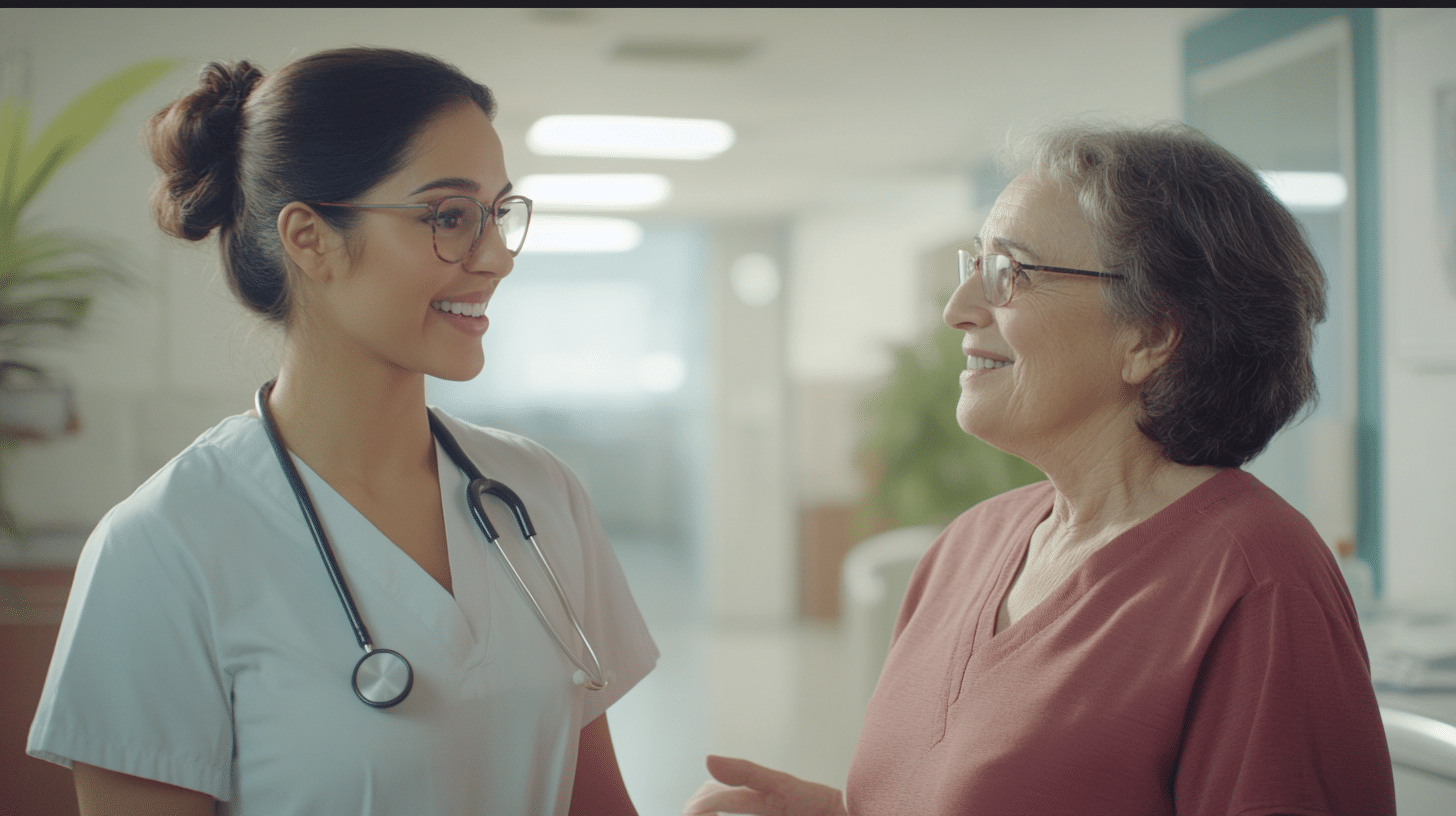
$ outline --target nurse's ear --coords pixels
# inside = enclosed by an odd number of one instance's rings
[[[278,214],[277,227],[283,249],[296,268],[308,278],[320,283],[328,282],[348,269],[348,260],[344,237],[308,205],[295,201],[286,205]]]

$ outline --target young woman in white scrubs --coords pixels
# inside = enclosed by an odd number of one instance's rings
[[[512,268],[514,251],[498,226],[510,188],[488,90],[435,59],[398,50],[348,49],[307,56],[266,77],[247,62],[208,65],[197,90],[156,115],[147,134],[162,176],[154,202],[162,229],[192,241],[218,233],[225,273],[241,302],[285,330],[283,363],[266,404],[318,515],[373,644],[402,653],[413,666],[413,685],[404,701],[385,709],[364,704],[349,682],[362,650],[257,412],[230,417],[198,439],[104,518],[86,544],[29,744],[30,754],[72,766],[83,814],[635,814],[619,773],[604,710],[651,670],[658,655],[587,498],[573,474],[547,451],[521,437],[440,417],[476,467],[517,492],[610,683],[601,691],[573,683],[574,666],[469,515],[464,475],[433,439],[424,398],[424,375],[464,381],[482,370],[486,306]],[[483,229],[461,259],[440,241],[456,217],[433,205],[449,197],[479,200]],[[582,648],[553,592],[535,594],[571,648]],[[497,504],[488,512],[505,537],[521,543],[510,514]],[[536,562],[518,555],[518,566],[529,575]]]

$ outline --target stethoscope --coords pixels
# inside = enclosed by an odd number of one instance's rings
[[[599,660],[547,558],[537,542],[535,529],[520,497],[506,485],[483,476],[432,411],[427,413],[433,436],[469,480],[465,497],[477,524],[489,542],[495,546],[529,600],[537,616],[565,655],[577,666],[572,682],[589,690],[602,690],[613,680],[612,672],[603,672]],[[363,653],[352,674],[353,691],[364,703],[377,708],[389,708],[403,701],[413,688],[412,665],[397,651],[375,647],[361,618],[306,489],[288,453],[281,442],[267,402],[275,381],[268,381],[257,392],[254,402],[271,444],[297,500]],[[524,539],[530,543],[592,663],[590,669],[564,641],[502,546],[499,535],[484,510],[483,496],[493,495],[511,508]]]

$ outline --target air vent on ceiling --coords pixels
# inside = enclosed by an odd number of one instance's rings
[[[756,50],[758,44],[749,41],[701,40],[629,40],[619,43],[610,56],[615,61],[692,64],[711,64],[726,65],[742,62]]]
[[[590,21],[589,15],[585,9],[577,8],[538,8],[530,10],[530,16],[539,22],[551,24],[582,24]]]

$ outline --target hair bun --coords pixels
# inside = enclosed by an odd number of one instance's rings
[[[153,194],[153,211],[163,232],[195,242],[208,236],[214,229],[231,223],[240,207],[237,178],[238,148],[243,128],[243,108],[251,92],[265,78],[262,71],[245,60],[231,65],[214,62],[204,67],[196,90],[155,114],[146,131],[152,157],[163,173]]]

